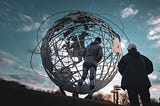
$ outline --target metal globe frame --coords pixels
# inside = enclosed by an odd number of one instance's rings
[[[95,84],[95,92],[106,86],[113,79],[117,72],[117,64],[122,55],[122,49],[120,44],[121,40],[119,34],[116,33],[107,22],[106,22],[100,17],[92,13],[81,11],[74,11],[76,12],[71,12],[68,14],[59,19],[50,27],[45,35],[42,40],[40,46],[40,52],[43,66],[47,74],[52,81],[58,86],[69,92],[75,92],[77,84],[82,75],[83,53],[85,47],[91,43],[98,36],[102,38],[102,42],[101,44],[103,51],[103,56],[97,67],[96,77]],[[85,94],[89,92],[89,77],[87,77],[79,92],[79,94]]]

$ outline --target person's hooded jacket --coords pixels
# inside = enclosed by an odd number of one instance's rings
[[[87,62],[92,63],[97,66],[97,63],[101,60],[103,55],[102,48],[99,43],[95,42],[91,42],[91,44],[87,46],[86,50],[85,48],[84,57],[84,62]]]
[[[151,61],[146,57],[142,55],[139,52],[138,53],[136,49],[131,49],[133,50],[130,50],[127,54],[122,57],[118,64],[118,68],[120,73],[122,76],[121,87],[122,89],[133,88],[138,88],[149,87],[147,88],[151,87],[151,84],[149,80],[148,75],[149,74],[153,72],[153,66]]]

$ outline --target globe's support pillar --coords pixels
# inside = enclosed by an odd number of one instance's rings
[[[60,92],[61,94],[66,96],[66,94],[63,88],[59,86]],[[72,95],[74,97],[79,97],[78,94],[78,92],[73,92]]]
[[[78,99],[79,95],[78,97],[78,92],[73,92],[72,95],[73,97],[77,97]]]
[[[65,93],[63,88],[59,86],[60,92],[61,94],[66,96],[66,93]]]

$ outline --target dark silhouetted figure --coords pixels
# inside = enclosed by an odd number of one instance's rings
[[[122,57],[118,64],[119,71],[122,76],[121,87],[123,90],[127,89],[128,94],[130,102],[130,106],[140,106],[139,102],[139,98],[138,98],[139,96],[142,102],[143,106],[151,106],[150,98],[150,94],[149,89],[151,86],[151,84],[149,80],[148,75],[149,74],[153,72],[153,65],[151,61],[146,57],[138,52],[135,44],[130,44],[127,49],[128,49],[128,53]]]
[[[83,68],[83,72],[82,77],[78,83],[78,89],[80,88],[87,76],[88,72],[89,69],[90,71],[90,87],[89,91],[90,90],[88,95],[87,98],[91,98],[93,93],[94,93],[95,81],[96,74],[97,64],[101,60],[103,55],[102,48],[100,45],[101,41],[101,38],[99,37],[95,37],[97,38],[93,41],[95,42],[91,42],[90,45],[88,45],[84,52],[84,59]]]

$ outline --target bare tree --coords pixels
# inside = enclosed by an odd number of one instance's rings
[[[93,94],[93,99],[96,100],[101,101],[105,101],[105,95],[101,94],[103,93],[98,93],[94,95]]]

